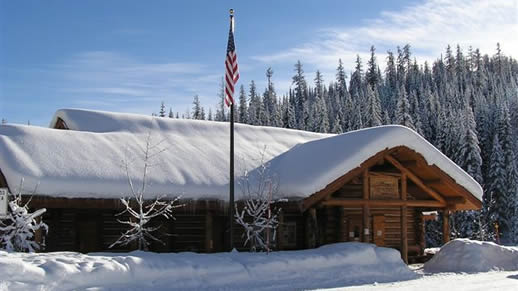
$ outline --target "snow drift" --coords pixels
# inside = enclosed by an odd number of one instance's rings
[[[498,245],[492,242],[484,242],[465,239],[456,239],[443,246],[434,256],[431,260],[424,265],[424,270],[428,272],[465,272],[469,273],[480,272],[484,272],[493,270],[508,271],[518,270],[518,247],[507,247]]]
[[[191,253],[163,254],[139,252],[124,254],[113,254],[95,253],[88,255],[70,252],[64,252],[33,254],[0,252],[0,286],[10,290],[80,290],[91,288],[98,290],[213,290],[221,289],[232,290],[290,290],[306,288],[318,288],[416,279],[418,275],[411,271],[402,261],[398,252],[393,249],[377,247],[371,244],[353,243],[341,243],[310,250],[266,253],[231,253],[199,254]]]

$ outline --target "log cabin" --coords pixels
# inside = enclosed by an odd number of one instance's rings
[[[123,207],[119,198],[129,195],[128,176],[135,183],[142,183],[142,147],[148,142],[162,149],[148,175],[146,198],[151,199],[163,194],[168,200],[180,195],[184,207],[175,210],[175,220],[160,221],[161,238],[164,244],[154,243],[150,249],[157,252],[184,251],[209,252],[225,251],[229,249],[228,230],[228,143],[229,129],[228,124],[220,122],[163,118],[140,115],[76,109],[57,110],[48,128],[19,125],[1,125],[0,130],[0,185],[12,192],[21,191],[34,209],[47,208],[43,219],[49,226],[48,234],[38,234],[41,241],[45,242],[45,251],[129,251],[135,246],[108,248],[126,228],[116,221]],[[313,248],[325,244],[352,241],[371,243],[400,250],[403,260],[422,255],[425,247],[424,221],[429,211],[436,211],[442,215],[444,240],[449,241],[449,216],[453,211],[481,209],[482,188],[474,179],[413,130],[397,125],[369,128],[338,135],[313,133],[296,130],[235,124],[236,200],[240,199],[239,190],[245,176],[253,182],[263,164],[267,165],[269,173],[276,184],[275,198],[284,198],[274,205],[281,209],[276,248],[282,250]],[[243,232],[239,225],[233,224],[235,247],[245,250]]]

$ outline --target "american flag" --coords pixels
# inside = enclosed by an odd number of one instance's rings
[[[234,102],[233,96],[235,89],[234,87],[237,82],[239,78],[239,73],[237,59],[237,55],[235,50],[234,37],[234,23],[233,16],[231,16],[230,28],[227,49],[226,59],[225,63],[226,67],[225,86],[225,104],[230,107]]]

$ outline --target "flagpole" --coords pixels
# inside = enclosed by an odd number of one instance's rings
[[[230,106],[230,180],[229,185],[230,183],[229,212],[229,220],[230,250],[234,249],[233,238],[233,231],[234,209],[234,101]],[[233,30],[233,9],[230,9],[230,24]]]

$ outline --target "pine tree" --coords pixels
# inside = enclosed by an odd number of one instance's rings
[[[240,86],[239,105],[239,109],[238,122],[246,124],[249,123],[248,114],[248,107],[247,103],[248,101],[246,95],[245,90],[243,85]]]
[[[366,79],[367,83],[371,88],[373,90],[377,90],[378,82],[380,81],[378,75],[378,67],[376,62],[375,51],[375,47],[371,46],[370,50],[371,54],[371,56],[367,64],[367,68]]]
[[[483,212],[488,225],[488,229],[489,233],[494,232],[496,223],[498,223],[500,229],[504,229],[507,227],[506,214],[508,202],[505,196],[505,188],[504,186],[506,182],[505,175],[505,167],[503,153],[498,134],[495,134],[493,140],[493,146],[490,160],[489,183],[488,189],[484,194],[484,207]]]
[[[216,110],[214,121],[226,121],[227,119],[225,112],[225,85],[223,79],[221,79],[220,86],[218,94],[219,101],[218,103],[218,107]]]
[[[195,95],[193,99],[192,118],[193,119],[198,120],[202,119],[202,108],[199,99],[198,95]]]
[[[412,118],[410,110],[410,106],[405,88],[401,86],[398,92],[397,106],[397,110],[395,116],[395,121],[396,123],[410,128],[415,130],[415,127],[414,122]]]
[[[504,240],[509,242],[515,239],[513,227],[513,217],[515,221],[516,219],[515,207],[518,193],[518,170],[516,162],[516,156],[514,151],[515,147],[515,141],[516,137],[514,135],[510,120],[510,115],[506,102],[502,106],[501,119],[499,123],[498,134],[501,138],[501,143],[505,167],[505,173],[504,196],[507,201],[505,209],[502,210],[502,221],[506,222],[500,226]]]
[[[300,59],[295,65],[295,70],[296,74],[292,78],[293,82],[292,82],[295,86],[294,90],[295,112],[295,118],[298,124],[297,128],[301,129],[305,129],[306,125],[306,120],[308,117],[308,107],[304,108],[307,100],[307,84],[305,80],[304,73]]]
[[[377,93],[371,89],[370,85],[367,89],[367,102],[368,102],[366,115],[365,117],[367,121],[366,126],[367,127],[371,127],[378,126],[382,125],[382,119],[381,106],[379,98]]]
[[[171,106],[169,112],[168,117],[170,118],[174,118],[174,116]]]
[[[165,105],[163,101],[162,100],[159,113],[159,117],[165,117],[166,115]]]

